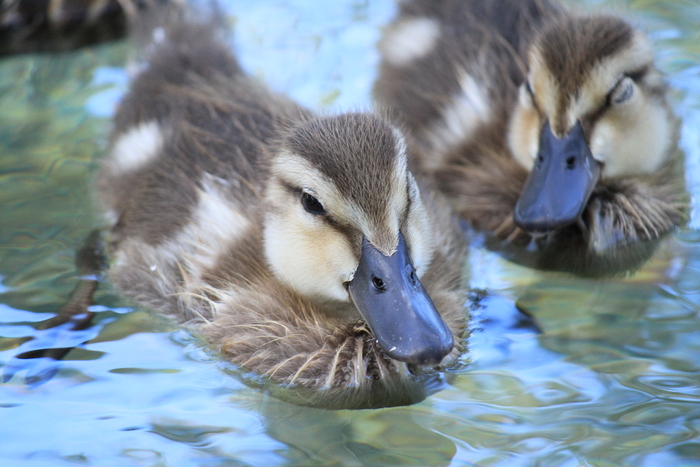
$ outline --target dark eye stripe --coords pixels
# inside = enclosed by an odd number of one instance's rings
[[[303,190],[300,188],[290,183],[283,180],[280,180],[281,185],[288,191],[293,194],[297,195],[301,194]]]
[[[534,92],[529,82],[529,81],[526,80],[524,84],[525,84],[525,88],[529,95],[534,98]]]
[[[626,76],[630,77],[635,83],[637,83],[646,76],[650,69],[649,65],[644,67],[638,70],[628,73],[626,73]]]
[[[530,85],[529,80],[525,80],[523,84],[525,87],[525,89],[528,94],[530,98],[530,100],[535,111],[542,116],[543,114],[540,109],[534,94],[534,91]]]

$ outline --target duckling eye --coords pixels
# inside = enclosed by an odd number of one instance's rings
[[[618,105],[630,100],[634,93],[634,84],[632,79],[628,76],[623,78],[618,82],[609,95],[609,102],[613,105]]]
[[[325,210],[323,206],[316,198],[309,194],[303,191],[301,199],[302,204],[306,211],[313,214],[318,215],[325,215]]]

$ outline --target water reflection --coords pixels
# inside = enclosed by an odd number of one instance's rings
[[[267,434],[283,443],[290,448],[283,454],[288,464],[293,465],[421,465],[442,466],[450,464],[456,452],[454,441],[423,425],[414,416],[416,410],[408,408],[396,408],[367,411],[332,411],[299,407],[269,398],[264,400],[260,409],[265,418],[264,423]]]
[[[543,273],[528,274],[526,280],[503,282],[507,274],[499,274],[498,286],[534,316],[545,333],[521,342],[511,338],[510,344],[512,352],[505,365],[482,365],[478,362],[458,379],[456,385],[471,397],[490,403],[479,415],[457,403],[448,411],[459,414],[460,420],[494,420],[505,425],[494,427],[494,431],[508,434],[474,448],[502,451],[513,450],[513,455],[496,459],[511,465],[528,464],[533,454],[540,459],[570,461],[572,457],[579,459],[605,458],[610,461],[637,464],[643,458],[654,466],[657,458],[678,463],[683,457],[675,457],[670,452],[693,453],[693,447],[680,448],[657,455],[635,456],[632,449],[643,449],[648,452],[686,442],[698,436],[698,350],[700,338],[699,308],[697,294],[697,232],[686,232],[656,261],[634,278],[603,281],[583,280]],[[491,408],[495,405],[507,407],[508,416]],[[514,424],[525,426],[528,432],[517,434]],[[511,266],[498,259],[491,259],[506,270]],[[562,419],[579,421],[572,425],[558,423]],[[468,434],[460,430],[454,436],[464,439]],[[584,424],[588,426],[585,434],[576,429]],[[480,461],[495,461],[490,456],[482,456]],[[679,293],[679,284],[691,293]],[[464,394],[455,394],[455,400],[463,400]],[[447,399],[446,394],[437,394],[436,399]],[[540,427],[534,434],[528,431],[535,426]]]

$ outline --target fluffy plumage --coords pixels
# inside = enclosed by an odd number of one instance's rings
[[[388,28],[380,45],[383,59],[374,95],[381,104],[393,108],[410,129],[419,167],[470,224],[493,235],[492,245],[517,260],[532,266],[589,275],[619,274],[637,268],[652,255],[660,239],[687,221],[687,196],[684,183],[682,154],[677,150],[678,123],[667,101],[667,86],[654,64],[651,48],[642,34],[620,18],[609,16],[579,16],[548,0],[411,0],[401,3],[399,16]],[[547,122],[555,138],[562,138],[580,121],[588,148],[603,169],[575,222],[530,233],[515,223],[513,213],[536,159],[541,155],[540,135]],[[406,36],[427,44],[412,46],[409,54],[404,47]]]
[[[111,257],[108,278],[136,301],[194,327],[228,360],[274,383],[272,389],[300,403],[337,407],[366,407],[412,403],[427,395],[422,379],[435,370],[389,358],[349,298],[345,284],[352,279],[359,260],[364,237],[386,255],[397,248],[397,235],[402,231],[419,278],[454,337],[455,347],[441,365],[449,365],[463,349],[466,315],[462,267],[465,251],[463,236],[448,208],[435,201],[406,168],[405,144],[401,132],[384,118],[365,113],[318,117],[283,96],[274,93],[244,74],[211,25],[179,22],[153,35],[159,39],[117,111],[111,151],[104,162],[96,187],[111,223]]]

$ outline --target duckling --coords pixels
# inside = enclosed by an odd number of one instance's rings
[[[0,55],[37,52],[55,52],[64,51],[117,39],[125,36],[127,28],[126,13],[133,14],[149,0],[144,0],[140,3],[135,0],[83,0],[76,2],[57,0],[7,0],[0,3]]]
[[[155,28],[149,55],[116,112],[111,145],[95,185],[110,224],[110,266],[106,278],[139,303],[195,328],[224,358],[272,385],[274,391],[301,394],[295,402],[337,408],[358,408],[412,403],[426,396],[422,375],[439,375],[435,370],[451,364],[464,349],[466,291],[462,271],[466,245],[458,221],[444,203],[437,202],[407,168],[408,153],[403,132],[382,116],[361,112],[321,117],[248,77],[221,39],[221,28],[190,19],[173,21],[165,28]]]
[[[602,15],[580,16],[549,0],[411,0],[401,3],[399,16],[387,29],[379,46],[383,58],[374,92],[379,104],[393,108],[409,128],[417,155],[417,166],[472,226],[487,233],[490,245],[516,260],[530,266],[588,276],[620,275],[639,268],[653,253],[661,239],[688,220],[682,155],[677,148],[679,124],[667,100],[668,87],[654,62],[652,47],[643,34],[619,17]]]

